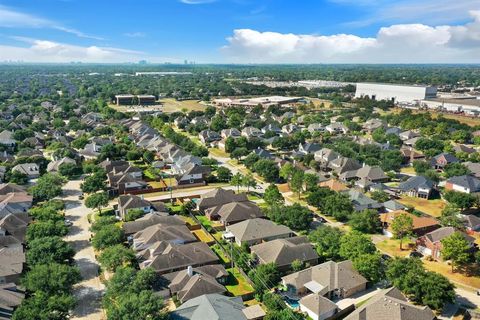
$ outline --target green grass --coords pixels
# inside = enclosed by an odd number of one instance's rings
[[[195,216],[206,229],[211,228],[213,225],[212,221],[211,221],[205,216],[201,215],[197,215]]]
[[[240,273],[239,271],[234,268],[230,268],[226,270],[229,274],[228,282],[226,286],[227,291],[234,295],[235,296],[240,296],[246,294],[248,294],[254,292],[253,288]]]
[[[211,247],[211,248],[219,257],[222,262],[222,264],[227,265],[231,262],[230,258],[224,254],[224,253],[221,249],[218,244],[216,244]]]

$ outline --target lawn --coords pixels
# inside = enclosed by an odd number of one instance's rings
[[[428,200],[414,197],[402,196],[398,201],[403,204],[407,206],[415,208],[417,210],[434,217],[438,217],[441,216],[441,213],[446,204],[447,203],[440,199]]]
[[[480,289],[480,271],[479,266],[473,265],[463,272],[456,271],[452,274],[451,268],[452,267],[445,262],[433,261],[428,261],[424,259],[423,262],[426,269],[432,271],[437,272],[443,275],[455,283],[456,282],[463,286],[473,289]]]
[[[164,182],[160,181],[152,181],[148,182],[148,184],[149,185],[154,189],[161,188],[165,188],[166,186]]]
[[[192,226],[197,225],[199,224],[192,218],[188,216],[180,216],[182,215],[178,216],[188,224]]]
[[[248,294],[254,292],[253,288],[240,273],[239,271],[234,268],[232,268],[227,269],[227,270],[229,274],[228,283],[226,286],[227,291],[231,293],[235,296],[240,296],[246,294]]]
[[[231,261],[229,257],[226,255],[224,253],[221,249],[218,244],[214,244],[216,245],[211,246],[211,248],[219,257],[224,265],[226,265],[230,264]]]
[[[407,167],[402,167],[400,170],[401,173],[408,174],[415,174],[415,169],[413,167],[409,166]]]
[[[214,156],[226,158],[229,158],[229,154],[217,148],[211,148],[207,150]]]
[[[192,111],[203,111],[206,109],[206,105],[202,104],[201,104],[196,100],[190,100],[178,101],[174,99],[170,98],[166,98],[159,101],[164,104],[163,105],[163,112],[168,113],[178,112],[182,112],[183,108],[187,110],[187,112]]]
[[[199,241],[206,243],[212,243],[214,240],[212,236],[204,231],[203,229],[198,229],[191,232],[199,239]]]
[[[195,216],[204,227],[208,229],[210,226],[210,229],[213,225],[213,222],[209,220],[206,216],[202,215],[197,215]]]
[[[410,244],[411,247],[415,243],[411,240],[404,240],[402,245],[403,249],[404,250],[400,250],[400,241],[396,239],[387,239],[389,240],[384,240],[380,242],[376,243],[377,248],[382,252],[383,252],[391,256],[400,257],[404,257],[408,255],[411,251],[411,249],[408,249]]]

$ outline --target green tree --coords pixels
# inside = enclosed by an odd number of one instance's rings
[[[57,295],[51,295],[41,292],[37,292],[36,294],[25,299],[22,303],[14,312],[11,320],[66,320],[70,318],[70,311],[75,307],[75,298],[71,295],[67,294]]]
[[[353,261],[360,256],[366,254],[372,254],[376,252],[376,248],[375,246],[369,237],[357,231],[351,231],[343,236],[340,240],[340,244],[339,253],[341,257],[345,259],[349,259]]]
[[[64,183],[64,179],[60,176],[56,174],[48,173],[42,176],[37,180],[37,184],[30,188],[30,192],[36,201],[44,201],[52,199],[62,194],[62,186]]]
[[[334,217],[339,221],[347,221],[350,217],[353,211],[353,206],[350,199],[348,195],[340,193],[336,193],[328,196],[324,199],[323,210],[322,212],[326,214]]]
[[[27,264],[31,266],[39,264],[58,263],[63,263],[67,262],[72,261],[75,251],[70,244],[64,241],[59,237],[55,236],[51,237],[46,237],[38,238],[28,242],[28,249],[26,252],[26,260]]]
[[[242,174],[238,172],[234,175],[233,175],[230,181],[230,184],[237,187],[237,193],[239,190],[240,186],[244,185],[243,184],[243,180],[244,178]]]
[[[441,253],[444,259],[451,260],[452,272],[454,271],[454,267],[460,268],[470,262],[472,256],[470,252],[471,248],[469,242],[465,238],[462,233],[456,232],[441,240],[442,245],[442,249]]]
[[[293,272],[297,272],[303,270],[304,268],[304,264],[301,260],[295,259],[291,264],[291,268]]]
[[[264,197],[263,197],[266,204],[271,207],[274,206],[280,206],[284,204],[284,198],[282,194],[280,192],[276,184],[270,184],[265,190]]]
[[[247,192],[249,192],[250,188],[254,188],[257,184],[256,180],[255,179],[252,174],[248,173],[247,175],[243,176],[242,183],[243,186],[247,187]]]
[[[313,214],[308,208],[304,207],[297,203],[296,203],[291,206],[273,206],[269,208],[267,212],[267,216],[272,220],[279,224],[285,225],[294,230],[308,230],[309,227],[313,220]]]
[[[22,284],[31,292],[43,292],[50,295],[61,295],[70,293],[73,285],[81,279],[79,268],[62,264],[54,263],[48,264],[33,265],[29,272],[28,271],[22,280]]]
[[[68,234],[68,228],[62,220],[56,221],[49,220],[47,221],[37,221],[31,224],[27,227],[26,238],[28,242],[32,241],[39,238],[55,236],[62,237]]]
[[[280,274],[277,267],[275,263],[270,263],[266,264],[262,264],[258,265],[256,269],[249,271],[248,276],[252,280],[254,288],[257,293],[263,292],[272,288],[276,286],[280,280]]]
[[[85,178],[84,182],[81,185],[81,190],[85,193],[94,193],[101,190],[105,190],[106,188],[106,176],[104,171],[99,171],[95,172],[91,175]]]
[[[376,190],[371,193],[371,198],[376,201],[381,203],[385,202],[389,200],[389,197],[387,193],[381,190]]]
[[[163,309],[164,305],[162,300],[150,290],[146,290],[138,293],[132,293],[121,295],[117,298],[116,303],[107,307],[107,317],[112,320],[135,319],[167,320],[169,319],[168,314]]]
[[[102,266],[109,271],[114,272],[116,271],[116,269],[122,266],[130,266],[135,260],[135,254],[132,249],[126,247],[120,244],[105,248],[106,249],[101,253],[98,259]]]
[[[18,171],[10,171],[9,175],[8,173],[7,176],[7,180],[11,183],[17,184],[20,185],[24,185],[28,183],[29,179],[27,175]]]
[[[224,167],[218,167],[217,172],[217,177],[218,181],[223,182],[229,182],[232,176],[232,173],[228,168]]]
[[[268,182],[273,182],[277,181],[279,169],[274,161],[266,159],[262,159],[258,161],[257,161],[253,167],[254,171],[255,171]]]
[[[102,193],[96,193],[92,194],[86,198],[85,202],[85,206],[88,208],[93,209],[97,209],[99,213],[100,216],[101,214],[101,208],[107,206],[108,204],[108,195],[104,192],[100,192]]]
[[[82,169],[74,163],[64,163],[59,166],[59,174],[65,177],[70,178],[80,175],[82,173]]]
[[[339,239],[343,238],[343,233],[340,229],[326,225],[322,225],[315,230],[309,233],[309,240],[314,243],[317,252],[320,257],[320,261],[325,261],[332,260],[336,261],[342,258],[339,256],[340,247],[340,243]]]
[[[475,196],[466,193],[454,191],[447,191],[444,195],[445,200],[446,200],[450,203],[456,206],[462,210],[462,211],[473,206],[475,204],[476,200]]]
[[[409,235],[410,235],[413,229],[413,221],[412,217],[404,213],[401,214],[396,216],[391,225],[394,237],[400,240],[400,250],[403,250],[402,245],[403,243],[403,239]]]
[[[296,169],[293,173],[289,182],[289,186],[292,191],[297,193],[298,197],[298,199],[300,199],[301,193],[303,190],[304,176],[304,172],[301,170]]]
[[[377,283],[385,278],[385,267],[381,256],[378,252],[373,254],[364,254],[357,257],[353,262],[355,269],[362,275],[371,283]]]
[[[439,220],[442,226],[446,227],[448,226],[460,229],[464,228],[464,226],[459,216],[460,212],[460,209],[453,204],[449,203],[442,210]]]
[[[469,169],[462,164],[463,163],[450,163],[445,166],[444,171],[446,177],[448,178],[456,176],[460,176],[469,174],[471,173]]]
[[[95,234],[92,239],[92,244],[94,248],[98,250],[102,250],[110,246],[122,243],[124,239],[124,235],[123,230],[115,225],[106,225]]]
[[[382,231],[382,224],[378,212],[374,210],[366,209],[359,212],[354,212],[351,216],[349,223],[353,229],[365,233],[377,233]]]
[[[287,162],[287,163],[283,165],[279,171],[279,177],[280,177],[287,181],[290,179],[295,169],[293,165],[289,162]]]
[[[145,214],[144,210],[136,208],[128,210],[127,211],[125,214],[124,220],[125,222],[134,221],[140,218],[145,215]]]
[[[319,177],[315,174],[309,173],[305,173],[304,178],[305,185],[306,187],[306,191],[309,191],[317,187],[317,185],[319,181]]]

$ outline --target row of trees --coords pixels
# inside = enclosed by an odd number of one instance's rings
[[[71,245],[61,239],[67,234],[68,229],[65,225],[63,215],[60,211],[64,209],[62,201],[52,200],[30,209],[29,214],[34,219],[27,229],[27,252],[26,257],[27,271],[21,281],[27,292],[27,297],[15,311],[13,316],[14,320],[38,319],[43,320],[64,320],[69,318],[70,311],[74,308],[76,301],[72,294],[72,288],[81,278],[79,269],[72,265],[75,252]]]

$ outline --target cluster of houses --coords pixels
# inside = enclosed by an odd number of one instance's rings
[[[27,226],[30,220],[27,211],[32,205],[32,197],[26,193],[25,189],[13,184],[1,184],[0,187],[0,318],[8,318],[12,316],[14,309],[20,305],[25,296],[24,291],[19,287],[21,275],[25,265],[25,239]]]

